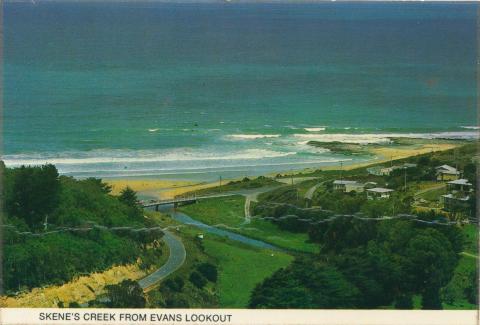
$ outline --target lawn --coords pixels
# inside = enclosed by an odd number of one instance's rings
[[[293,257],[284,253],[258,249],[244,245],[225,240],[213,235],[207,235],[203,241],[206,253],[217,260],[219,271],[219,278],[218,283],[220,307],[227,308],[243,308],[247,307],[251,293],[255,286],[271,275],[277,270],[288,265],[292,262]]]
[[[195,219],[210,225],[226,225],[227,230],[270,243],[277,246],[287,249],[310,253],[319,251],[318,245],[311,243],[307,243],[308,235],[304,233],[294,233],[282,230],[275,225],[268,221],[253,219],[250,224],[244,224],[244,207],[245,199],[241,196],[226,197],[202,200],[195,204],[180,207],[179,210],[185,213]]]
[[[306,233],[295,233],[282,230],[276,225],[269,221],[253,219],[251,223],[241,228],[238,232],[250,237],[258,239],[272,244],[282,248],[303,252],[312,253],[317,253],[320,245],[306,242],[309,238]]]
[[[465,242],[464,251],[470,254],[474,255],[478,255],[478,229],[477,225],[473,224],[469,224],[464,226],[462,231],[465,238]]]
[[[232,196],[228,197],[224,197],[200,200],[198,203],[179,207],[178,210],[192,217],[193,218],[209,225],[224,224],[231,227],[235,227],[244,222],[244,210],[245,198],[242,196]]]
[[[425,200],[433,202],[438,202],[440,199],[441,195],[442,195],[446,193],[446,188],[447,187],[443,186],[439,188],[438,185],[435,187],[431,187],[433,188],[420,194],[417,196]]]

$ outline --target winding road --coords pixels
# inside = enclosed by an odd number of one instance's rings
[[[170,253],[169,257],[166,263],[154,272],[145,277],[138,281],[138,282],[142,289],[146,289],[154,285],[181,267],[185,261],[186,257],[186,251],[184,246],[181,240],[168,231],[164,230],[164,234],[163,239],[169,248]]]

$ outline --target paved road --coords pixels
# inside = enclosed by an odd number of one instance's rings
[[[244,214],[245,219],[244,224],[249,224],[251,221],[251,215],[250,210],[251,202],[257,202],[257,197],[261,194],[275,189],[285,185],[277,185],[275,186],[271,186],[254,189],[243,190],[232,192],[238,195],[241,195],[245,197]]]
[[[319,177],[294,177],[292,178],[278,178],[274,179],[278,182],[280,182],[288,185],[292,185],[292,181],[293,181],[293,185],[306,181],[316,179]]]
[[[245,219],[245,223],[248,224],[251,222],[250,206],[251,204],[252,197],[251,195],[247,195],[245,198],[245,204],[244,208],[245,212],[244,211]]]
[[[331,179],[328,179],[323,181],[319,183],[318,183],[309,189],[307,191],[304,196],[305,199],[312,200],[312,198],[315,192],[318,188],[319,187]]]
[[[313,196],[313,195],[318,188],[323,183],[319,183],[315,185],[309,189],[308,190],[305,194],[305,196],[304,194],[305,199],[311,200]]]
[[[462,252],[458,254],[466,256],[473,258],[478,259],[480,259],[480,257],[476,255],[466,252]]]
[[[182,266],[186,258],[186,253],[185,248],[181,240],[168,231],[164,230],[164,234],[163,239],[169,248],[170,253],[167,262],[161,267],[154,272],[138,281],[143,290],[155,284],[175,271]]]

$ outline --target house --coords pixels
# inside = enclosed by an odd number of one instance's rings
[[[473,195],[474,188],[472,183],[471,183],[466,179],[457,179],[447,182],[447,190],[448,194],[443,195],[439,198],[442,204],[443,202],[444,210],[449,211],[467,210],[470,209],[470,196]]]
[[[467,179],[458,179],[451,181],[447,182],[447,191],[450,193],[462,192],[465,193],[473,191],[473,187],[472,183],[469,183]]]
[[[356,182],[357,181],[341,180],[335,180],[333,183],[333,189],[338,191],[345,192],[353,192],[351,191],[359,192],[363,192],[364,190],[364,184]]]
[[[390,195],[394,190],[386,188],[374,187],[376,188],[371,188],[366,190],[368,199],[385,199],[390,197]]]
[[[377,176],[388,176],[395,168],[394,166],[390,167],[378,166],[373,167],[367,168],[367,171],[371,174]]]
[[[444,180],[454,180],[459,179],[460,175],[460,172],[455,168],[448,165],[444,165],[436,167],[437,180],[443,181]]]
[[[377,183],[375,182],[366,182],[364,185],[364,189],[369,189],[377,187]]]
[[[444,206],[444,210],[448,211],[463,210],[469,209],[469,202],[470,196],[458,195],[451,193],[440,196],[441,197],[441,202]]]
[[[372,175],[378,176],[382,176],[381,172],[382,168],[383,167],[377,166],[373,166],[375,167],[371,167],[367,168],[367,172]]]
[[[410,168],[414,168],[418,166],[417,165],[412,163],[405,163],[402,165],[397,165],[389,167],[379,166],[368,168],[367,169],[368,172],[373,175],[380,176],[388,176],[394,171],[398,169]]]

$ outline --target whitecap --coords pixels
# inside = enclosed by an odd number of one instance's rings
[[[234,135],[229,135],[226,137],[236,139],[249,140],[265,138],[277,138],[281,136],[280,134],[232,134]]]
[[[303,129],[309,132],[314,132],[325,131],[326,129],[326,127],[308,127],[310,128],[305,128]]]
[[[139,163],[193,161],[244,160],[252,160],[270,158],[276,158],[288,156],[297,154],[294,152],[285,152],[263,149],[248,149],[241,151],[223,152],[184,148],[169,150],[96,150],[85,152],[71,152],[43,154],[35,154],[5,155],[4,160],[5,164],[10,167],[15,167],[23,165],[40,165],[48,163],[58,165],[112,164],[123,163]]]
[[[336,142],[360,144],[378,144],[391,142],[391,138],[410,138],[433,139],[462,139],[467,140],[479,138],[479,132],[438,132],[436,133],[395,133],[373,134],[294,134],[295,137],[305,139],[312,141],[327,142]]]

